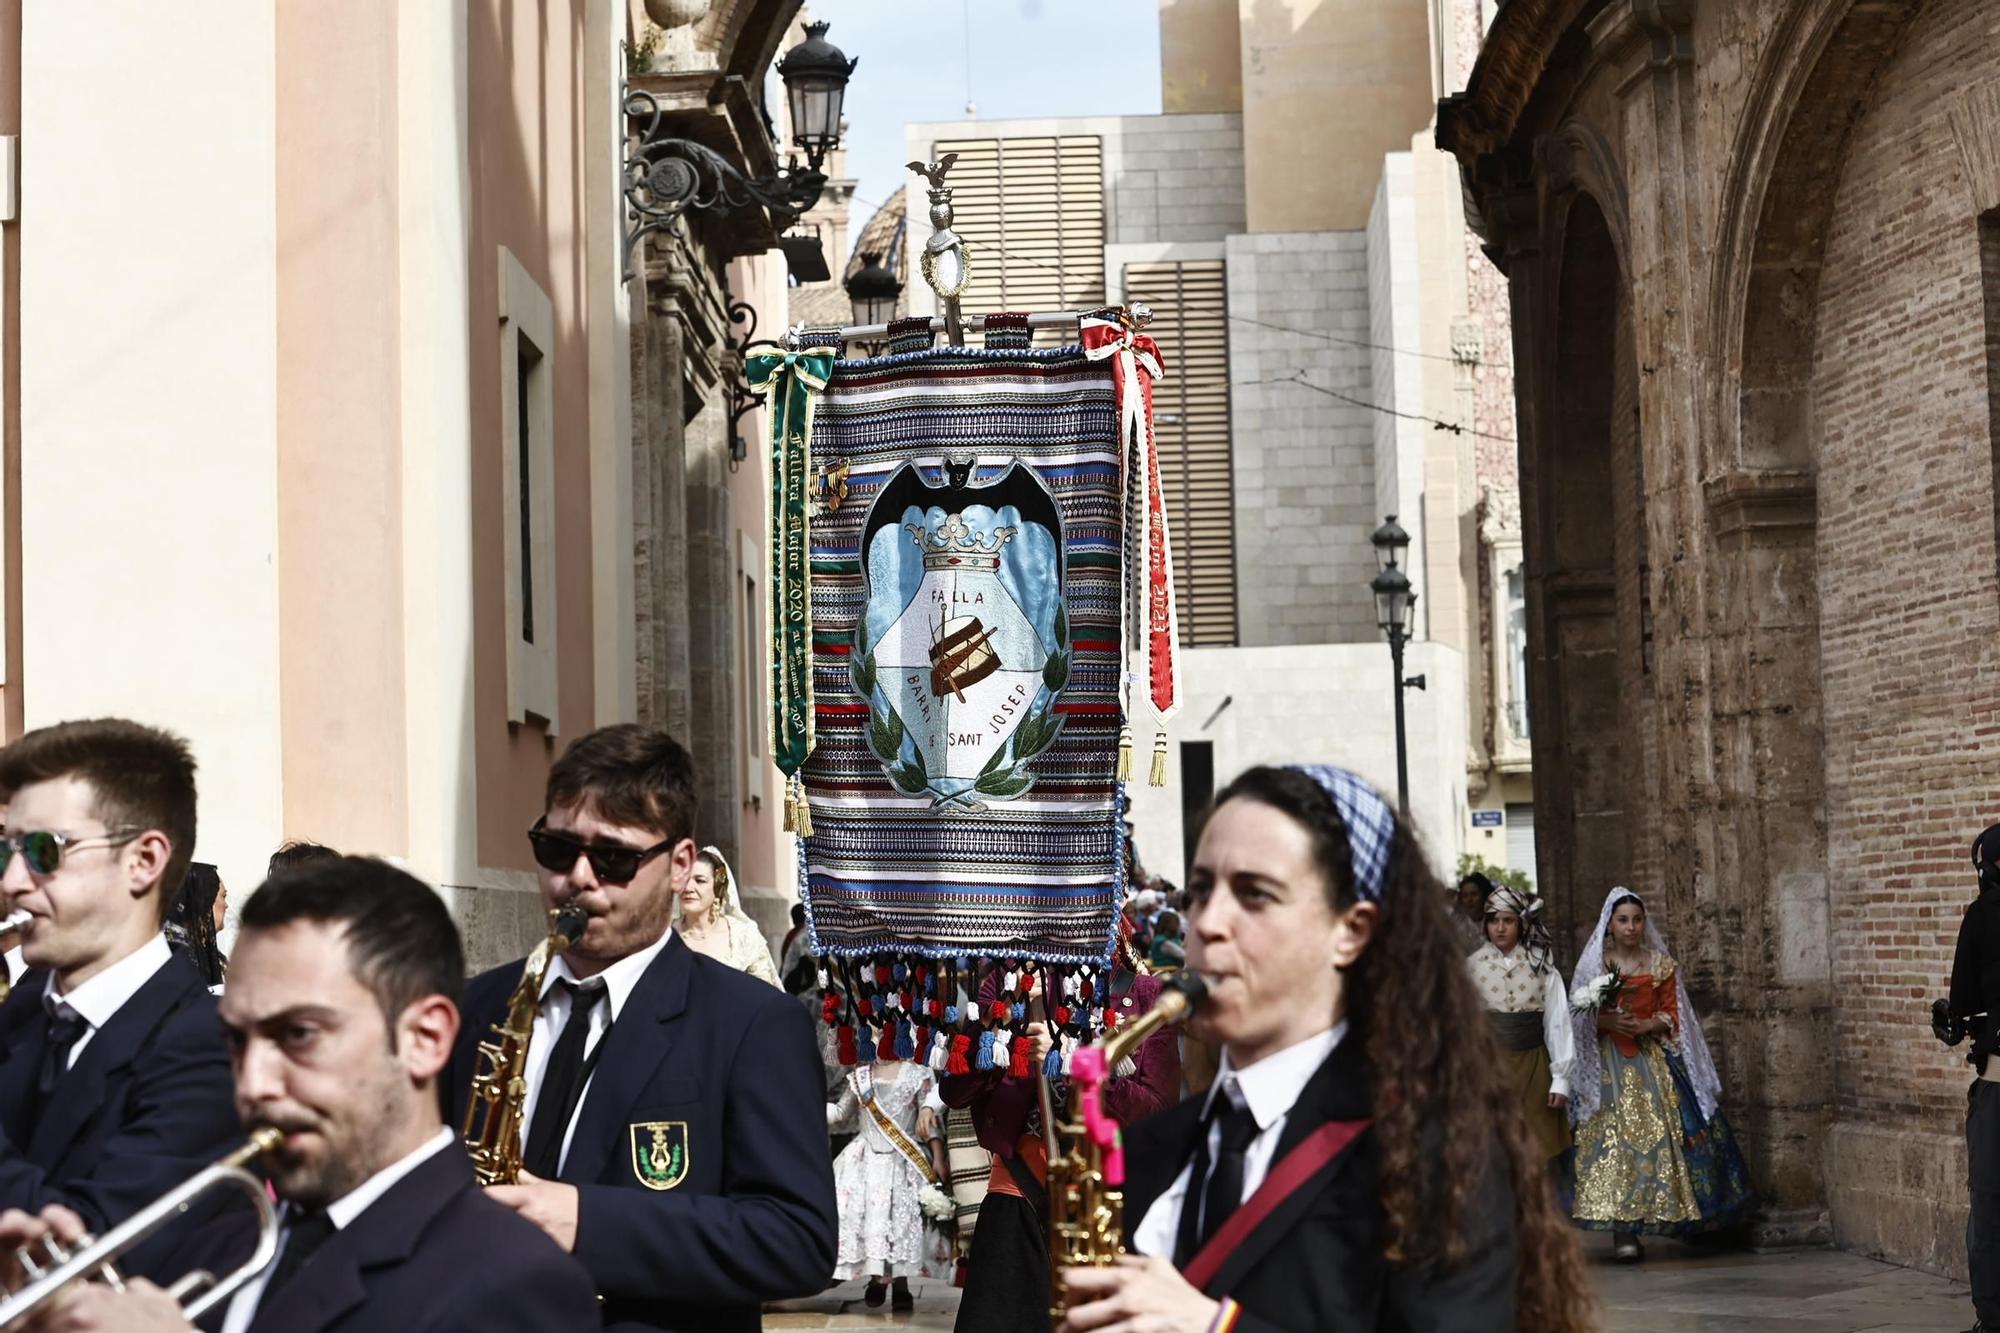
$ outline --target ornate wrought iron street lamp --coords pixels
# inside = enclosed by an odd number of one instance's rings
[[[893,317],[904,284],[897,277],[880,263],[882,256],[876,252],[863,253],[863,266],[847,280],[846,290],[851,302],[853,322],[861,326],[887,324]]]
[[[1399,566],[1399,558],[1410,544],[1410,537],[1398,524],[1393,514],[1371,536],[1381,566],[1370,584],[1377,606],[1378,624],[1386,635],[1391,651],[1394,686],[1394,708],[1399,810],[1408,813],[1407,749],[1404,692],[1405,688],[1425,689],[1425,676],[1403,677],[1404,648],[1411,635],[1411,625],[1417,596],[1405,571]]]
[[[807,165],[802,170],[795,155],[784,168],[766,177],[749,178],[723,155],[699,142],[662,133],[663,114],[653,94],[626,86],[623,101],[628,131],[624,170],[624,192],[628,206],[625,241],[625,274],[630,277],[632,254],[645,235],[668,228],[687,211],[723,213],[752,204],[766,209],[777,232],[787,232],[819,199],[827,179],[820,169],[826,155],[839,145],[844,90],[858,59],[849,59],[824,37],[830,24],[817,22],[807,25],[807,38],[778,61],[777,69],[785,85],[791,112],[794,146],[806,153]]]

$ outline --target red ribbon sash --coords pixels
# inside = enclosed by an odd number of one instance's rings
[[[1348,1147],[1372,1122],[1367,1119],[1329,1122],[1321,1126],[1276,1163],[1257,1190],[1229,1218],[1183,1269],[1183,1277],[1196,1289],[1205,1289],[1232,1253],[1266,1217]],[[1182,1204],[1199,1203],[1191,1194]]]

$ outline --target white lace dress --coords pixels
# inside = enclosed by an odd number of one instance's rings
[[[857,1071],[845,1079],[839,1100],[828,1105],[829,1127],[838,1128],[851,1121],[858,1126],[857,1136],[835,1160],[834,1170],[839,1212],[839,1241],[834,1278],[840,1280],[877,1276],[949,1278],[952,1272],[949,1240],[922,1215],[919,1194],[926,1181],[919,1170],[890,1140],[859,1100]],[[914,1127],[918,1110],[928,1102],[936,1108],[934,1076],[927,1067],[906,1062],[873,1065],[872,1090],[880,1108],[922,1152]]]

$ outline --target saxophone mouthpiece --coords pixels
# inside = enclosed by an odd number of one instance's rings
[[[1209,992],[1208,982],[1198,973],[1184,969],[1168,980],[1163,988],[1159,1004],[1175,1004],[1176,1020],[1194,1012],[1205,1002]]]
[[[562,938],[564,948],[569,947],[583,934],[589,923],[590,914],[579,904],[573,902],[553,912],[551,922],[551,933]]]

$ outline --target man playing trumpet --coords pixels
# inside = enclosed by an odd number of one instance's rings
[[[32,1212],[62,1204],[98,1232],[116,1224],[242,1140],[232,1101],[227,1053],[216,1026],[216,1003],[187,955],[171,949],[162,930],[168,899],[181,883],[193,852],[196,829],[195,763],[184,740],[121,718],[61,723],[28,733],[0,752],[0,784],[8,803],[0,843],[0,885],[7,910],[27,913],[20,937],[27,968],[0,1009],[0,1207]],[[135,1271],[152,1272],[163,1247],[153,1244],[130,1256]]]
[[[283,1133],[282,1146],[265,1160],[285,1208],[276,1263],[236,1292],[219,1326],[223,1333],[357,1333],[361,1330],[565,1330],[595,1327],[598,1307],[585,1271],[539,1231],[475,1188],[470,1163],[441,1118],[437,1083],[460,1027],[456,1000],[464,970],[461,941],[440,898],[418,880],[380,861],[350,857],[305,867],[268,881],[246,904],[220,1014],[236,1069],[236,1102],[246,1131],[268,1126]],[[124,1293],[96,1284],[77,1287],[35,1327],[62,1333],[190,1329],[175,1301],[151,1284],[135,1280]],[[75,1214],[55,1207],[38,1219],[16,1211],[0,1217],[0,1246],[9,1253],[52,1232],[73,1246],[83,1228]],[[248,1250],[238,1229],[217,1227],[176,1268],[228,1269]]]

